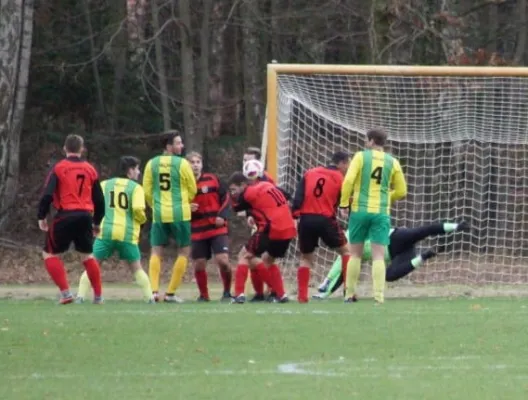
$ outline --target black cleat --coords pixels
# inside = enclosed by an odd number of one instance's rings
[[[428,249],[421,254],[421,258],[425,261],[432,258],[436,256],[437,254],[434,250],[430,249]]]
[[[232,296],[231,296],[230,292],[224,292],[220,300],[222,302],[230,302],[232,300]]]
[[[470,226],[468,222],[464,221],[463,221],[458,224],[457,223],[457,227],[456,231],[459,232],[469,232],[470,230]]]
[[[280,298],[280,299],[276,296],[273,297],[273,300],[270,300],[271,302],[276,303],[288,303],[289,301],[289,299],[287,295],[285,295]]]
[[[232,298],[231,303],[234,304],[244,304],[246,301],[246,299],[245,295],[240,295],[236,297],[234,297]]]
[[[358,299],[356,295],[353,295],[353,296],[346,299],[345,300],[344,302],[347,303],[354,303],[358,301]]]
[[[257,294],[249,301],[252,302],[264,302],[265,300],[265,296],[262,294]]]
[[[274,302],[277,298],[277,296],[275,292],[270,292],[266,297],[266,301],[270,302]]]
[[[203,296],[199,296],[197,300],[197,302],[209,302],[210,300],[210,299]]]

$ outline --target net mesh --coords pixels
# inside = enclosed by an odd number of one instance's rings
[[[467,220],[472,226],[472,231],[437,237],[421,242],[420,248],[434,247],[441,255],[408,277],[406,283],[470,284],[524,284],[528,282],[528,78],[329,75],[300,75],[278,74],[278,183],[292,193],[303,172],[310,167],[327,164],[331,152],[343,148],[352,153],[364,147],[364,134],[372,127],[383,127],[389,134],[390,141],[386,149],[400,160],[410,188],[406,198],[396,203],[392,212],[393,226],[415,227],[433,222]],[[314,279],[322,279],[337,255],[325,248],[318,248]],[[294,279],[295,269],[289,267],[298,263],[297,242],[284,262],[286,278]],[[369,273],[370,268],[363,268],[363,273]]]

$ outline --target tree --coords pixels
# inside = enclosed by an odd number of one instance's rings
[[[9,211],[16,202],[19,167],[19,147],[24,113],[31,53],[33,22],[33,0],[0,0],[0,231],[6,228]]]

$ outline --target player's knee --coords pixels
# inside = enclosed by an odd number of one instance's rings
[[[96,258],[92,255],[94,254],[87,254],[81,253],[81,261],[84,262],[90,259],[94,259]]]
[[[207,261],[206,259],[195,259],[193,263],[195,271],[202,271],[206,269]]]
[[[306,254],[302,254],[300,258],[301,262],[301,265],[304,266],[311,267],[313,263],[313,253],[308,253]]]
[[[222,253],[224,254],[219,254],[215,256],[215,260],[218,266],[223,269],[225,270],[229,268],[229,258],[227,253]]]
[[[188,258],[190,257],[191,249],[190,245],[185,247],[183,247],[178,250],[178,255],[181,256]]]
[[[140,260],[136,260],[134,261],[130,261],[127,263],[129,267],[132,272],[135,272],[141,269],[143,269],[142,268]]]
[[[54,255],[50,253],[45,252],[47,251],[42,251],[42,256],[44,260],[48,259],[52,257],[54,257]]]
[[[157,256],[160,257],[162,256],[163,248],[162,246],[152,246],[151,249],[151,255]]]

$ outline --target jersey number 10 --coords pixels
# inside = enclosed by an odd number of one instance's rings
[[[128,209],[129,205],[129,200],[127,194],[124,192],[120,192],[117,197],[117,205],[122,209]],[[114,191],[110,191],[110,207],[115,209],[116,205],[115,193]]]

